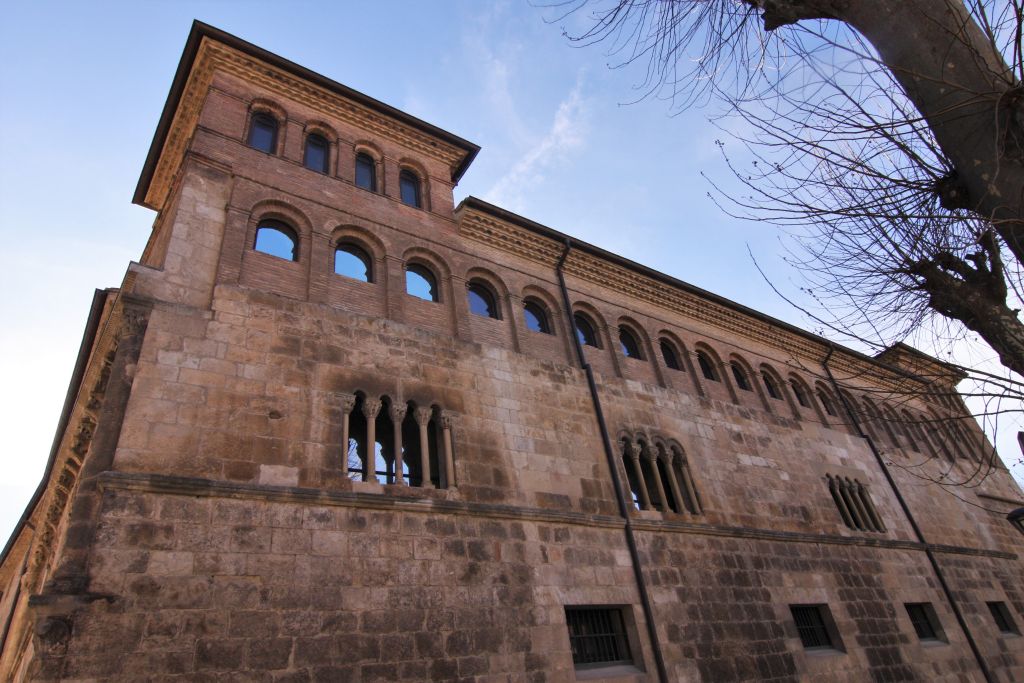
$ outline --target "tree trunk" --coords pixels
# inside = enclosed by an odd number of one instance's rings
[[[941,149],[951,161],[966,192],[969,207],[990,220],[1017,260],[1024,264],[1024,159],[1018,146],[1024,137],[1024,99],[1019,82],[959,0],[834,0],[830,3],[833,17],[854,27],[870,42],[930,126]]]

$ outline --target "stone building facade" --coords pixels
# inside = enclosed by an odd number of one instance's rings
[[[207,25],[193,27],[134,199],[157,212],[150,242],[119,288],[97,292],[45,478],[3,553],[0,571],[3,681],[739,681],[1003,681],[1024,680],[1024,536],[1005,518],[1024,498],[955,393],[953,370],[905,346],[864,356],[471,197],[455,207],[452,190],[478,150],[470,143]]]

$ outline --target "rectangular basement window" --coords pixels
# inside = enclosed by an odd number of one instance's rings
[[[815,605],[789,605],[802,644],[806,650],[828,650],[843,651],[841,643],[828,606],[823,604]]]
[[[576,669],[588,669],[621,665],[633,665],[633,660],[621,608],[598,606],[567,606],[565,610],[573,661]]]
[[[931,603],[906,603],[905,607],[913,627],[920,640],[926,642],[945,642],[944,635]]]
[[[1000,632],[1005,635],[1021,635],[1005,603],[1003,602],[988,602],[987,605]]]

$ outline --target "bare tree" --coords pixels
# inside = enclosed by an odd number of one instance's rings
[[[664,97],[678,110],[712,98],[726,103],[725,128],[745,145],[743,159],[729,162],[746,189],[741,194],[717,192],[730,213],[783,225],[791,237],[789,258],[806,280],[804,291],[822,305],[809,312],[822,326],[878,349],[927,331],[935,335],[933,349],[975,333],[993,350],[1008,373],[966,370],[968,390],[992,417],[1019,408],[1024,367],[1024,328],[1019,317],[1024,251],[1024,0],[552,0],[543,4],[558,11],[555,20],[574,25],[565,32],[577,45],[604,44],[621,66],[639,64],[645,69],[638,97]]]

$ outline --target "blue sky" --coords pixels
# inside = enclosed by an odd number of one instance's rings
[[[129,261],[139,257],[156,214],[129,202],[193,18],[200,19],[479,144],[483,149],[456,189],[456,199],[474,195],[736,301],[807,328],[806,321],[765,286],[747,251],[753,252],[772,278],[786,286],[792,276],[781,261],[778,234],[772,226],[729,219],[707,196],[712,187],[702,174],[728,187],[733,180],[714,141],[723,134],[706,120],[718,111],[700,108],[672,118],[667,103],[649,98],[633,105],[640,69],[609,70],[601,48],[570,48],[552,14],[523,1],[346,2],[132,1],[7,3],[0,32],[0,224],[5,248],[0,255],[0,282],[4,289],[0,361],[6,389],[0,399],[7,445],[0,487],[0,539],[5,539],[39,480],[50,446],[94,288],[119,285]]]

